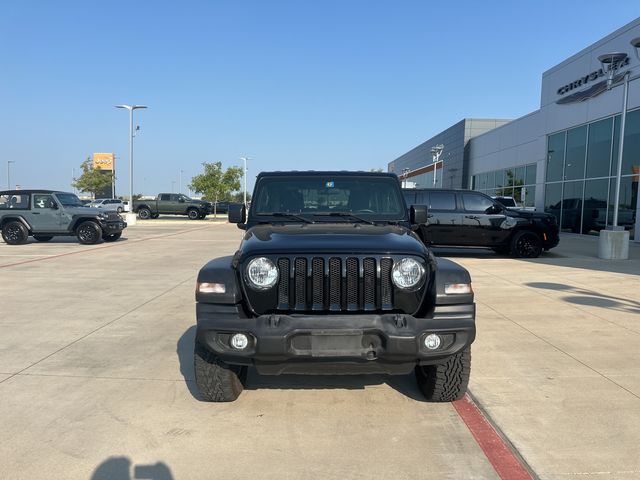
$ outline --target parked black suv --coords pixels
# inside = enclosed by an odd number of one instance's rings
[[[468,190],[426,189],[402,189],[407,203],[427,206],[428,210],[427,221],[419,226],[418,235],[428,245],[489,247],[498,253],[511,254],[516,257],[533,258],[540,256],[542,252],[557,246],[559,242],[559,230],[556,217],[546,213],[509,209],[490,197],[480,192]]]
[[[30,234],[36,241],[45,242],[50,240],[55,236],[76,236],[82,244],[93,244],[103,240],[109,242],[117,241],[127,225],[117,212],[85,207],[76,194],[49,190],[13,190],[11,191],[0,191],[0,226],[2,237],[7,244],[16,245],[26,243]]]
[[[396,174],[341,172],[290,172],[262,173],[258,176],[248,217],[244,205],[230,206],[229,221],[247,231],[235,255],[212,260],[199,271],[196,294],[197,331],[195,343],[195,378],[204,401],[234,401],[242,390],[248,367],[253,365],[259,374],[359,374],[364,373],[415,374],[424,396],[431,401],[452,401],[464,396],[470,375],[470,346],[475,337],[475,305],[470,276],[465,269],[447,259],[436,259],[410,228],[427,220],[424,206],[406,207]]]

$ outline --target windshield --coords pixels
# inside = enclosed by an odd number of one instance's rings
[[[251,214],[257,216],[268,216],[277,213],[286,213],[307,216],[317,221],[354,221],[353,217],[340,213],[353,214],[371,220],[402,220],[406,215],[404,203],[401,195],[398,181],[392,177],[320,176],[264,177],[257,184],[255,197],[252,201]]]
[[[189,197],[185,195],[180,195],[180,198],[186,201],[191,201],[193,200]]]
[[[81,201],[75,194],[69,193],[56,193],[55,195],[58,200],[63,206],[72,207],[77,206],[81,207],[85,205]]]

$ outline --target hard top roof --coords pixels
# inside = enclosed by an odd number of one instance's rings
[[[56,193],[72,193],[70,192],[65,192],[56,190],[38,189],[22,189],[20,190],[6,190],[0,191],[0,195],[25,195],[35,193],[47,194]]]
[[[345,170],[339,171],[316,171],[312,170],[304,171],[293,170],[291,171],[281,171],[261,172],[258,174],[258,178],[265,176],[316,176],[320,177],[333,176],[337,177],[342,176],[359,177],[363,176],[374,177],[380,177],[380,176],[397,178],[396,174],[392,172],[381,172],[359,171],[349,171]]]

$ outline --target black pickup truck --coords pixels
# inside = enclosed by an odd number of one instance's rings
[[[243,205],[231,206],[228,219],[246,232],[236,254],[212,260],[199,271],[196,290],[197,330],[195,344],[195,375],[202,399],[209,401],[234,401],[243,390],[248,367],[253,367],[261,374],[356,374],[367,373],[408,374],[414,372],[422,392],[430,401],[452,401],[464,396],[470,376],[470,346],[475,338],[475,303],[469,274],[463,267],[444,259],[436,259],[411,229],[427,219],[424,205],[407,208],[395,173],[344,172],[287,172],[261,173],[258,177],[248,215]]]
[[[185,195],[172,193],[159,193],[155,199],[149,200],[134,200],[133,205],[133,211],[138,214],[140,219],[158,218],[159,215],[186,215],[190,220],[204,219],[211,211],[212,203],[205,201],[192,199]]]

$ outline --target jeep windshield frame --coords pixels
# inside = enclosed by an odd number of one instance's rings
[[[409,221],[407,207],[396,176],[388,174],[350,174],[346,172],[307,172],[289,175],[279,174],[264,174],[258,177],[248,215],[247,223],[252,224],[269,222],[314,223],[405,223]]]

